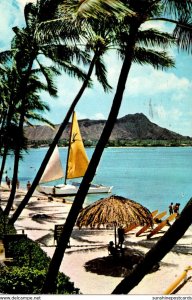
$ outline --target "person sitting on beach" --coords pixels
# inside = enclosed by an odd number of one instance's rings
[[[155,218],[154,221],[158,224],[162,222],[162,220],[158,218]]]
[[[109,254],[114,255],[112,256],[117,255],[117,250],[114,246],[114,245],[113,241],[110,241],[108,246],[108,250]]]

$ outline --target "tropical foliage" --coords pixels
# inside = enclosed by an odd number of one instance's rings
[[[84,73],[71,62],[75,57],[79,62],[82,57],[86,62],[86,55],[80,51],[75,47],[61,43],[55,43],[55,39],[44,43],[38,40],[35,34],[40,21],[45,19],[45,15],[43,13],[43,3],[46,1],[39,1],[37,5],[29,3],[25,7],[25,13],[26,27],[21,29],[17,27],[12,28],[15,34],[12,42],[10,51],[6,51],[1,54],[2,60],[9,59],[14,67],[11,71],[11,75],[16,74],[15,79],[12,86],[9,85],[10,91],[8,102],[7,124],[3,127],[9,131],[10,122],[16,117],[19,136],[23,137],[23,126],[29,119],[39,120],[51,124],[46,119],[37,114],[38,111],[42,111],[49,108],[39,98],[37,91],[43,90],[47,90],[52,97],[56,97],[57,91],[53,81],[53,75],[59,75],[58,67],[66,72],[70,75],[74,75],[80,78],[84,78]],[[23,147],[21,143],[22,139],[17,139],[14,151],[15,159],[11,193],[5,210],[5,214],[9,214],[13,202],[16,189],[20,154]],[[4,147],[4,152],[1,171],[1,178],[4,170],[6,156],[8,152],[9,144],[6,140]],[[53,62],[54,66],[43,64],[41,59],[43,55],[48,58]],[[44,77],[46,84],[38,81],[39,76]],[[4,131],[1,136],[5,136]]]
[[[14,61],[17,78],[15,87],[11,89],[8,99],[19,104],[19,110],[17,110],[18,129],[21,136],[28,106],[28,89],[35,61],[46,80],[49,92],[55,95],[56,91],[49,76],[47,67],[42,64],[38,58],[40,53],[51,59],[55,66],[59,66],[70,75],[74,75],[78,78],[84,79],[83,85],[73,102],[54,140],[49,149],[30,191],[9,222],[14,223],[29,200],[64,129],[68,122],[74,108],[84,91],[90,84],[90,80],[94,67],[98,79],[106,90],[111,89],[106,77],[106,70],[103,58],[105,53],[108,48],[114,49],[122,60],[122,65],[117,85],[108,118],[100,138],[96,146],[86,173],[83,179],[68,216],[58,245],[51,261],[42,291],[44,293],[54,293],[57,287],[56,280],[62,259],[75,223],[95,173],[105,147],[117,118],[122,101],[130,70],[133,63],[148,64],[158,69],[166,69],[174,66],[174,61],[167,52],[168,48],[176,45],[179,49],[191,52],[192,48],[192,21],[191,17],[192,7],[192,0],[143,0],[139,1],[131,0],[122,1],[114,0],[103,1],[99,0],[68,1],[58,0],[40,0],[35,4],[28,4],[25,8],[26,28],[20,29],[14,28],[15,36],[12,42],[11,51],[1,54],[2,60],[11,56]],[[15,155],[15,163],[12,190],[9,203],[6,209],[6,214],[10,211],[15,192],[21,143],[16,144]],[[163,32],[152,27],[156,21],[173,25],[172,33]],[[72,63],[74,59],[78,62],[89,63],[87,75]],[[8,109],[6,100],[0,111]],[[7,100],[5,91],[2,90],[3,99]],[[89,62],[89,50],[93,55]],[[4,124],[4,119],[1,113],[1,123]],[[35,101],[31,98],[32,107]],[[76,46],[81,42],[81,47]]]
[[[43,290],[43,292],[54,292],[54,283],[53,279],[56,275],[59,269],[70,235],[83,203],[89,188],[89,185],[94,176],[103,151],[106,145],[118,115],[119,110],[123,99],[123,94],[131,66],[137,54],[137,47],[139,40],[138,38],[141,31],[141,26],[148,21],[162,20],[176,24],[176,29],[179,28],[180,32],[179,38],[176,36],[176,42],[178,46],[184,48],[179,41],[180,38],[184,38],[187,49],[191,49],[191,41],[188,34],[191,29],[190,22],[192,7],[191,1],[187,1],[183,2],[179,1],[154,1],[150,0],[136,1],[123,1],[126,7],[130,8],[133,13],[124,17],[120,16],[120,24],[122,24],[128,29],[124,33],[122,46],[123,54],[123,62],[117,86],[108,119],[101,135],[90,162],[89,166],[80,186],[80,188],[75,198],[71,209],[65,223],[65,229],[64,229],[59,242],[52,259]],[[174,66],[171,60],[166,59],[164,51],[156,56],[156,60],[152,59],[150,63],[157,68],[162,67]],[[95,7],[95,12],[97,12],[97,6],[101,3],[98,1],[88,1],[80,1],[77,14],[81,20],[83,12],[80,8],[81,4],[84,9],[88,2],[90,5],[92,15]],[[84,18],[87,22],[88,17],[87,13]],[[158,39],[156,39],[157,45],[161,45]],[[185,26],[182,21],[182,20],[185,16]],[[149,60],[145,58],[145,62],[149,63]],[[110,11],[109,9],[106,13],[108,15]],[[113,3],[117,3],[117,1],[112,1]],[[118,3],[122,5],[122,1]],[[144,58],[148,56],[145,55]]]
[[[40,248],[38,244],[28,239],[23,237],[14,241],[9,241],[9,243],[5,243],[6,251],[6,256],[11,258],[14,260],[7,266],[0,266],[0,289],[1,293],[6,294],[40,294],[42,286],[44,282],[46,276],[47,270],[50,260],[43,250]],[[62,273],[58,273],[57,283],[56,294],[79,294],[79,289],[74,288],[74,284],[70,282],[69,278]],[[10,226],[8,228],[6,225],[6,232],[11,236],[16,237],[14,228]],[[4,233],[5,227],[0,225],[0,233]],[[1,217],[6,218],[1,213],[0,216]],[[4,224],[2,221],[0,224]]]

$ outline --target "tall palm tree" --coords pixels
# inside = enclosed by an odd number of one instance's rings
[[[60,44],[56,43],[50,39],[49,43],[42,43],[37,38],[35,33],[42,18],[44,20],[45,16],[42,12],[44,6],[40,7],[39,3],[44,3],[48,1],[40,0],[36,5],[30,3],[26,5],[24,11],[26,23],[26,28],[21,29],[14,27],[15,36],[12,41],[12,48],[11,48],[18,72],[18,87],[16,93],[17,98],[21,103],[20,107],[19,130],[22,136],[23,128],[27,103],[27,86],[35,61],[39,66],[41,71],[48,83],[49,90],[55,93],[57,91],[53,91],[51,82],[48,76],[51,69],[43,66],[39,57],[42,55],[51,59],[54,64],[59,66],[71,75],[74,75],[79,78],[84,78],[84,73],[71,62],[74,57],[79,60],[82,56],[82,51],[70,45],[69,47],[65,44]],[[13,203],[16,190],[18,168],[19,164],[20,148],[19,141],[16,146],[15,153],[14,173],[12,183],[12,187],[9,199],[9,203]],[[73,33],[73,39],[78,38],[77,32]],[[4,211],[7,215],[10,210],[10,206]]]
[[[41,118],[38,113],[49,109],[47,105],[43,102],[40,99],[38,92],[40,92],[42,89],[51,93],[51,89],[54,96],[56,91],[56,90],[51,82],[51,88],[40,82],[36,75],[29,76],[29,82],[28,82],[26,94],[27,100],[25,107],[25,111],[23,123],[28,123],[28,119],[37,119],[46,122],[47,124],[52,125],[49,121],[44,118]],[[25,141],[24,136],[23,128],[19,127],[20,123],[22,104],[19,100],[17,104],[15,101],[15,109],[13,117],[7,129],[8,136],[13,138],[12,144],[14,145],[13,151],[15,155],[14,167],[13,178],[18,179],[18,167],[19,159],[21,156],[21,152],[23,148],[23,141]],[[8,215],[10,211],[13,204],[15,190],[13,184],[15,183],[12,183],[11,193],[4,211],[4,214]],[[17,135],[9,134],[13,128],[17,127]],[[7,147],[10,145],[8,143]]]
[[[30,189],[27,193],[24,198],[19,205],[17,209],[13,214],[9,221],[10,224],[14,224],[14,223],[18,218],[30,199],[41,178],[47,164],[62,134],[68,123],[77,103],[78,103],[86,88],[89,87],[92,73],[93,73],[94,69],[98,80],[101,84],[106,92],[111,89],[111,88],[107,81],[106,76],[106,70],[105,66],[103,62],[103,55],[109,50],[112,45],[111,43],[113,36],[110,30],[106,29],[106,22],[101,23],[104,26],[99,26],[94,22],[91,24],[87,24],[86,31],[84,26],[81,32],[81,36],[83,45],[85,45],[86,52],[92,52],[93,54],[86,77],[81,87],[71,105],[52,142],[47,152],[37,173],[33,181]],[[60,32],[57,33],[60,35]]]
[[[4,116],[3,117],[3,121],[1,125],[1,132],[2,144],[1,146],[3,147],[2,152],[2,160],[0,174],[0,183],[1,183],[5,165],[8,152],[9,151],[10,143],[9,143],[11,138],[10,135],[11,129],[10,131],[11,126],[11,122],[14,117],[15,112],[16,108],[16,99],[14,91],[16,91],[18,83],[18,74],[13,65],[5,70],[4,79],[2,82],[4,83],[4,87],[6,91],[5,96],[4,108],[3,112]]]
[[[186,39],[186,43],[188,50],[191,45],[190,40],[186,38],[186,34],[191,28],[189,20],[191,9],[191,1],[186,1],[185,3],[178,1],[155,1],[143,0],[142,4],[135,1],[126,1],[130,9],[136,13],[123,19],[123,23],[127,28],[127,33],[124,34],[123,47],[123,63],[110,113],[107,121],[92,157],[86,173],[81,183],[80,188],[74,200],[70,211],[65,223],[65,228],[62,232],[58,246],[51,261],[45,284],[42,291],[45,292],[53,292],[56,278],[66,247],[74,225],[79,212],[82,207],[83,203],[88,191],[90,183],[93,178],[105,146],[109,138],[117,117],[121,104],[125,87],[132,62],[139,59],[139,52],[140,52],[140,59],[142,51],[144,50],[138,52],[137,45],[140,34],[142,33],[140,29],[141,25],[150,20],[160,19],[160,16],[164,22],[166,16],[169,14],[170,19],[166,19],[169,22],[175,22],[176,28],[180,28],[180,34]],[[170,60],[165,63],[165,57],[163,53],[160,55],[153,56],[153,61],[151,61],[152,65],[158,67],[167,67],[171,65]],[[182,17],[185,12],[185,22],[179,23],[182,13]],[[177,34],[176,36],[178,45],[180,46]],[[156,39],[157,45],[159,42],[158,37]],[[147,62],[150,62],[148,55]],[[162,66],[161,63],[161,59],[163,59]]]
[[[93,178],[102,153],[110,135],[118,114],[119,109],[121,104],[126,83],[131,65],[134,58],[134,53],[136,46],[140,26],[149,20],[160,19],[164,21],[175,23],[176,27],[174,33],[177,38],[177,45],[187,49],[191,49],[191,35],[188,33],[191,31],[190,20],[192,8],[192,4],[190,0],[185,2],[177,0],[167,1],[156,0],[158,1],[143,0],[142,2],[130,1],[125,1],[136,14],[130,18],[128,16],[129,32],[125,41],[125,55],[115,95],[109,116],[93,155],[86,173],[83,179],[78,192],[66,221],[64,230],[61,235],[58,247],[55,251],[49,269],[44,287],[42,292],[53,292],[57,273],[61,262],[76,219],[81,208],[89,187],[89,185]],[[179,41],[183,38],[182,43]]]

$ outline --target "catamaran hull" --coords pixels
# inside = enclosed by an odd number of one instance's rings
[[[39,185],[37,188],[38,191],[47,195],[56,196],[70,196],[76,195],[79,187],[79,183],[75,183],[70,185],[69,184],[65,185],[48,186],[43,185]],[[89,189],[88,192],[88,194],[111,193],[113,187],[111,186],[106,186],[102,185],[92,184]]]

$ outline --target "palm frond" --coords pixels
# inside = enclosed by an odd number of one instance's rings
[[[144,46],[151,47],[159,47],[166,48],[175,44],[176,44],[176,41],[172,34],[171,34],[164,32],[151,28],[150,29],[139,31],[138,36],[138,38],[139,44],[143,44]]]
[[[75,65],[69,62],[65,61],[58,61],[58,64],[61,66],[65,73],[69,75],[70,76],[72,76],[79,79],[79,80],[83,80],[84,81],[86,79],[87,75],[87,73]],[[91,86],[91,82],[90,80],[90,85],[88,86]]]
[[[27,28],[34,28],[35,24],[36,24],[37,10],[37,6],[35,4],[31,3],[27,3],[24,8],[24,15]]]
[[[59,5],[63,3],[65,1],[61,0],[37,0],[36,5],[37,5],[38,13],[38,23],[43,22],[45,21],[54,19],[55,17],[58,13],[57,13]]]
[[[136,48],[135,51],[133,61],[136,63],[143,65],[143,64],[147,64],[151,65],[156,69],[166,69],[172,67],[174,67],[174,59],[169,56],[168,56],[167,52],[161,51],[157,51],[150,49],[140,48]]]
[[[79,64],[81,60],[85,63],[89,63],[89,58],[88,53],[87,53],[76,47],[72,47],[72,48],[60,45],[53,45],[53,46],[42,48],[43,54],[52,60],[57,67],[67,73],[68,75],[73,76],[81,80],[85,80],[86,76],[86,73],[74,64],[72,62],[73,59],[77,59],[76,60]]]
[[[39,121],[39,122],[47,124],[50,128],[51,126],[51,129],[55,129],[55,125],[46,118],[45,118],[38,114],[34,112],[30,112],[32,113],[26,115],[25,119],[25,123],[30,124],[29,121],[29,119],[35,121],[33,120],[38,121]]]
[[[7,63],[7,62],[11,61],[11,60],[13,56],[14,51],[12,50],[5,50],[7,51],[0,52],[0,63],[3,64]]]
[[[44,55],[49,58],[53,61],[55,62],[60,61],[71,61],[75,59],[79,65],[81,61],[82,62],[85,64],[89,63],[90,58],[88,53],[75,45],[70,45],[62,44],[58,45],[52,44],[51,45],[43,47],[41,49]]]
[[[192,52],[192,18],[190,15],[190,18],[183,17],[178,21],[177,25],[174,30],[173,35],[176,38],[177,44],[179,48],[188,52]]]
[[[109,84],[107,80],[107,72],[105,66],[101,57],[99,57],[96,62],[95,67],[95,72],[98,80],[101,84],[103,87],[105,92],[109,92],[112,88]]]
[[[177,18],[183,16],[191,16],[192,10],[192,1],[190,0],[162,0],[162,5],[164,12],[165,16],[167,14],[172,15]]]
[[[38,24],[37,25],[35,32],[35,36],[38,42],[43,43],[50,43],[50,41],[54,41],[54,42],[59,44],[61,39],[66,42],[69,41],[73,43],[74,44],[78,42],[79,40],[79,36],[80,28],[76,25],[76,21],[70,20],[68,16],[66,19],[65,15],[63,16],[56,16],[54,17],[56,18],[47,20]]]
[[[55,86],[52,78],[52,74],[51,70],[47,67],[44,66],[37,60],[38,63],[41,71],[46,80],[47,84],[47,86],[49,93],[52,97],[57,97],[57,90],[56,86]]]
[[[72,4],[70,0],[66,0],[64,4],[60,5],[60,10],[63,10],[66,14],[71,16],[71,15],[75,18],[98,18],[98,14],[101,18],[106,18],[106,15],[107,16],[115,15],[119,17],[117,18],[124,17],[127,15],[131,16],[135,15],[135,13],[125,5],[124,5],[122,1],[116,0],[85,0],[77,1],[79,0],[74,0]]]

